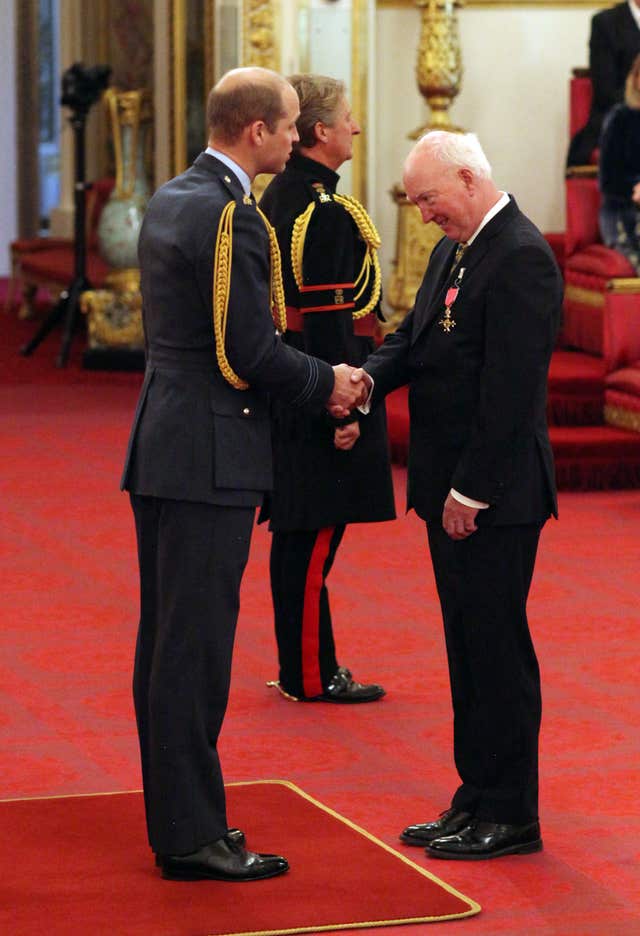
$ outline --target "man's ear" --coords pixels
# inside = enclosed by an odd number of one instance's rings
[[[315,137],[318,142],[326,142],[327,138],[327,134],[326,125],[321,121],[317,121],[314,125],[314,133]]]
[[[463,167],[458,170],[458,176],[461,180],[466,188],[469,190],[473,189],[475,186],[475,178],[473,173],[469,168]]]
[[[248,136],[251,143],[256,146],[262,146],[264,142],[266,131],[266,124],[261,120],[256,120],[248,126]]]

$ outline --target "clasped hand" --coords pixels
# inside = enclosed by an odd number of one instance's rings
[[[362,368],[355,368],[346,364],[341,364],[333,367],[334,375],[334,386],[332,394],[327,402],[326,407],[334,418],[343,419],[355,408],[362,405],[367,399],[371,382],[369,375]]]
[[[478,512],[478,508],[470,507],[463,504],[457,500],[449,493],[445,501],[442,520],[442,524],[444,529],[453,540],[462,540],[467,538],[477,530],[476,519]]]

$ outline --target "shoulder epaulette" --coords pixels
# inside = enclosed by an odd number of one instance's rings
[[[225,341],[231,280],[231,270],[233,254],[233,216],[236,206],[236,201],[232,199],[224,207],[219,222],[215,246],[213,270],[213,321],[216,355],[219,368],[226,381],[236,389],[245,390],[250,385],[233,371],[226,356]],[[265,224],[269,238],[270,248],[270,292],[272,303],[272,313],[275,325],[282,334],[287,329],[284,289],[282,280],[281,259],[275,231],[262,211],[256,206],[257,212]],[[245,205],[253,203],[247,195]]]

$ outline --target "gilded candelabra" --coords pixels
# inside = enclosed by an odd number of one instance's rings
[[[461,129],[452,124],[448,113],[451,105],[461,88],[463,70],[456,10],[463,5],[463,0],[414,0],[421,11],[421,29],[416,68],[418,88],[431,110],[430,119],[427,124],[410,133],[410,139],[417,139],[429,130],[437,129],[453,131]]]

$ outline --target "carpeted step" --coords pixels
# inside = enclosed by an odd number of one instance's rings
[[[550,426],[549,430],[556,466],[556,476],[559,489],[572,490],[622,489],[640,487],[640,433],[605,425],[592,426]]]
[[[549,425],[579,425],[584,426],[603,424],[605,367],[603,358],[573,350],[557,349],[552,356],[549,370],[547,416]]]

